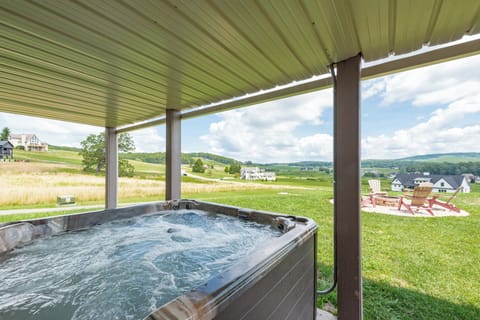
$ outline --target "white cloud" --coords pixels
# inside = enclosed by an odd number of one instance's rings
[[[362,81],[361,98],[365,100],[378,95],[384,92],[385,90],[386,85],[386,81],[382,78],[377,78],[379,79],[374,79],[366,81]]]
[[[377,136],[368,136],[362,140],[362,158],[399,158],[419,154],[454,152],[479,152],[478,136],[480,138],[480,126],[474,121],[480,118],[480,56],[474,56],[428,67],[412,70],[378,79],[365,82],[363,88],[363,97],[368,98],[376,96],[380,97],[385,106],[394,105],[401,103],[405,106],[405,115],[408,115],[409,105],[420,107],[424,106],[437,107],[431,114],[413,116],[411,123],[418,123],[409,127],[407,117],[402,117],[399,121],[405,124],[403,129]],[[366,122],[366,126],[375,124]],[[388,107],[385,112],[388,117]]]
[[[480,93],[476,94],[456,101],[452,103],[445,108],[440,108],[435,110],[428,119],[412,127],[396,131],[391,135],[369,136],[362,140],[362,158],[366,159],[379,158],[400,158],[413,155],[423,154],[453,152],[480,152],[480,146],[477,141],[480,136],[480,125],[476,124],[470,125],[464,125],[464,119],[480,115]]]
[[[277,162],[313,159],[322,160],[331,158],[331,135],[322,134],[300,137],[294,132],[305,124],[319,126],[323,123],[322,116],[325,110],[332,107],[332,90],[324,90],[324,91],[302,95],[278,101],[266,103],[248,108],[230,111],[220,114],[221,120],[210,125],[209,133],[200,138],[209,145],[210,151],[242,160],[248,160],[266,162]]]
[[[129,132],[133,139],[136,147],[136,152],[165,152],[165,137],[159,134],[156,127],[151,127],[143,129]]]
[[[412,70],[389,76],[373,81],[369,81],[364,87],[364,95],[368,97],[374,94],[380,94],[383,98],[384,103],[388,105],[396,103],[411,101],[414,106],[435,105],[445,105],[462,98],[477,94],[480,87],[480,79],[479,75],[480,65],[480,56],[473,56],[427,67]]]

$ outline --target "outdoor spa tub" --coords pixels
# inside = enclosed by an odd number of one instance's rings
[[[0,320],[34,319],[38,320],[69,319],[81,320],[92,319],[275,319],[316,319],[316,251],[317,225],[310,219],[191,200],[179,200],[146,204],[123,208],[24,221],[0,225]]]

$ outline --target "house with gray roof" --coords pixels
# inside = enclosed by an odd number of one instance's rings
[[[11,142],[7,141],[0,141],[0,160],[11,159],[13,158],[13,148],[14,148]]]
[[[427,173],[409,173],[405,174],[397,174],[394,178],[392,182],[391,189],[393,191],[402,191],[405,189],[412,189],[422,183],[433,183],[433,192],[454,192],[457,188],[462,187],[461,192],[468,193],[470,192],[470,185],[466,178],[462,175],[431,175]]]

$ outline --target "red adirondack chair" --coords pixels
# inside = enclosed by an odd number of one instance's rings
[[[403,205],[412,215],[413,215],[421,209],[423,209],[433,216],[434,215],[429,202],[427,199],[432,191],[432,185],[423,185],[415,187],[412,195],[407,195],[401,196],[399,201],[398,208],[399,211]]]
[[[438,196],[434,196],[431,198],[426,200],[429,202],[429,206],[431,207],[434,205],[440,206],[447,209],[448,210],[460,213],[461,210],[453,204],[451,202],[456,196],[463,188],[461,185],[460,187],[456,189],[454,193],[451,195],[447,201],[443,201],[438,199]]]

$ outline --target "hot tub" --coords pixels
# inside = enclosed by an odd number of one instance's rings
[[[203,283],[181,295],[155,308],[145,319],[151,320],[164,319],[316,319],[316,224],[309,219],[191,200],[180,200],[140,205],[124,208],[11,223],[0,227],[0,259],[5,265],[9,258],[23,249],[14,250],[40,238],[60,235],[59,239],[68,240],[68,236],[80,231],[95,232],[95,226],[140,217],[148,217],[152,215],[182,214],[193,210],[215,215],[226,215],[244,222],[259,223],[269,228],[277,230],[279,235],[268,241],[257,243],[254,251],[248,253],[226,269],[210,278],[206,277]],[[144,279],[135,279],[136,289],[139,295],[148,295],[152,287],[150,282]],[[175,228],[168,228],[175,240],[181,242],[190,240],[175,234]],[[0,320],[11,319],[10,314],[3,314],[0,308]],[[33,315],[31,319],[49,319],[49,314],[38,316]],[[162,290],[162,283],[154,284],[154,290]],[[106,315],[102,314],[97,316],[93,315],[90,319],[101,318]],[[96,277],[95,270],[90,270],[89,276]],[[150,284],[144,290],[142,283]],[[103,308],[108,311],[110,303]],[[210,226],[206,225],[207,231]]]

